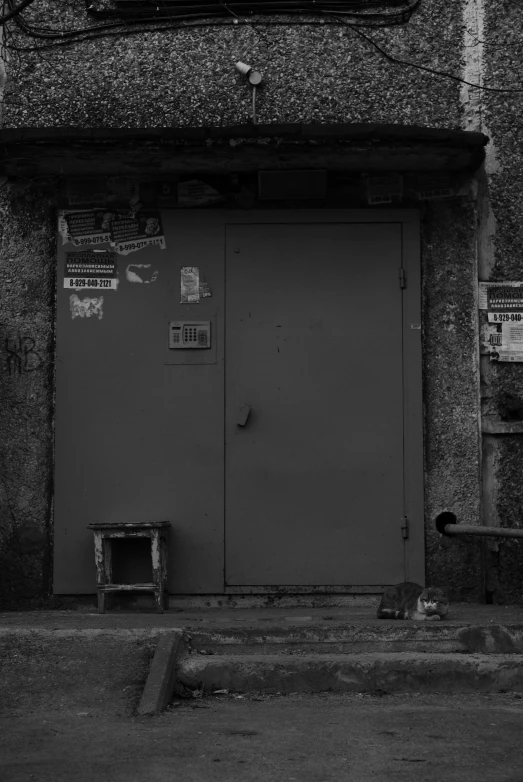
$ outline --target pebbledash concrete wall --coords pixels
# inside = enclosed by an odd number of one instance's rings
[[[477,279],[523,279],[521,252],[521,116],[519,95],[464,93],[458,82],[389,61],[351,28],[310,18],[310,24],[266,26],[267,16],[238,22],[101,38],[39,52],[10,50],[1,128],[77,126],[112,128],[165,127],[243,124],[251,118],[250,88],[233,68],[237,59],[251,63],[264,74],[264,87],[258,95],[257,118],[260,123],[367,122],[410,124],[440,128],[488,129],[496,146],[496,167],[490,156],[469,196],[457,201],[427,202],[421,209],[422,237],[427,583],[446,584],[455,599],[484,600],[486,574],[492,600],[520,600],[523,568],[521,544],[504,543],[485,554],[484,543],[442,538],[433,525],[438,512],[451,511],[464,523],[519,524],[523,438],[517,435],[488,435],[482,461]],[[46,593],[50,583],[49,556],[52,540],[52,453],[54,284],[57,182],[44,180],[0,184],[0,478],[0,598],[7,604]],[[459,76],[467,69],[494,85],[507,88],[516,84],[523,40],[523,10],[508,0],[490,0],[487,15],[480,1],[424,0],[407,25],[364,31],[393,57]],[[502,419],[507,393],[523,401],[523,368],[519,365],[491,365],[481,358],[483,414]],[[83,0],[57,4],[40,0],[25,16],[46,26],[80,27],[103,23],[86,15]],[[486,44],[471,46],[468,25],[480,10]],[[27,50],[40,42],[18,35],[12,40]]]
[[[0,603],[7,606],[48,593],[51,586],[51,542],[53,381],[55,270],[55,222],[50,198],[32,187],[17,194],[4,185],[0,190],[0,357],[1,361],[0,384]]]
[[[523,54],[523,10],[506,0],[490,0],[481,5],[484,37],[483,63],[485,80],[494,86],[515,89],[514,93],[485,92],[482,105],[482,122],[493,142],[486,164],[490,210],[484,209],[480,265],[480,279],[494,281],[523,281],[523,125],[521,117],[523,105],[523,82],[520,65]],[[523,520],[523,364],[495,364],[483,354],[481,394],[484,427],[489,433],[484,435],[484,475],[487,523],[509,527],[522,527]],[[523,596],[523,546],[519,540],[490,544],[487,553],[487,587],[501,601],[521,601]]]

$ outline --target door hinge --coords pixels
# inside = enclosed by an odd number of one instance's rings
[[[405,540],[409,539],[409,521],[408,519],[405,515],[401,520],[401,524],[402,538]]]
[[[402,289],[406,288],[406,278],[405,269],[401,266],[398,270],[398,275],[400,283],[400,288]]]

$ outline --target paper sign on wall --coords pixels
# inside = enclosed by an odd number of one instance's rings
[[[425,174],[418,176],[417,180],[416,191],[418,199],[423,200],[431,200],[443,198],[453,197],[457,194],[458,190],[456,183],[448,173],[444,172],[434,172]]]
[[[73,245],[78,246],[86,246],[107,243],[111,242],[111,213],[107,213],[103,210],[82,210],[82,211],[66,213],[64,217],[67,227],[67,233]]]
[[[523,362],[523,282],[497,282],[493,283],[479,282],[479,288],[478,305],[480,310],[487,310],[487,322],[483,329],[488,340],[487,346],[491,361],[502,362]]]
[[[479,282],[478,308],[482,310],[499,311],[515,311],[519,310],[523,311],[523,282]]]
[[[189,180],[178,184],[178,206],[182,208],[186,208],[210,205],[224,201],[224,197],[215,189],[206,183],[199,180]]]
[[[488,311],[488,322],[496,324],[510,323],[519,323],[523,322],[523,312],[494,312]]]
[[[136,263],[127,265],[125,272],[126,281],[133,283],[152,284],[157,280],[159,272],[158,269],[152,267],[150,263]]]
[[[185,267],[181,267],[181,274],[180,278],[181,284],[181,294],[180,303],[199,303],[200,299],[199,272],[199,268],[195,266],[187,266]]]
[[[401,200],[403,192],[403,177],[400,175],[389,175],[391,176],[369,177],[367,180],[367,200],[369,204],[380,204],[391,203],[395,200]]]
[[[64,280],[64,287],[75,289],[111,289],[116,290],[118,284],[115,252],[98,252],[91,250],[84,251],[70,252],[66,253]]]
[[[519,352],[523,355],[523,325],[510,323],[502,323],[502,350],[508,351]]]
[[[204,298],[212,296],[212,292],[209,283],[202,279],[200,274],[199,285],[199,290],[200,298]]]
[[[125,255],[151,245],[156,245],[162,249],[166,248],[160,213],[156,211],[134,212],[116,212],[111,222],[112,242],[118,254]]]
[[[88,297],[80,298],[77,294],[73,294],[69,297],[71,317],[74,321],[77,317],[83,319],[96,318],[100,321],[103,317],[103,304],[104,300],[103,296],[97,297]]]
[[[490,286],[487,290],[487,308],[489,311],[506,312],[513,310],[523,310],[523,286],[519,285],[509,285]]]
[[[69,234],[68,224],[64,212],[60,211],[58,215],[58,231],[62,239],[62,243],[63,245],[71,242],[71,238]]]
[[[127,255],[150,245],[155,245],[162,249],[166,247],[160,212],[156,211],[113,210],[92,209],[72,212],[62,212],[59,216],[59,230],[62,236],[64,243],[71,242],[76,246],[86,246],[110,243],[115,249],[118,254]]]
[[[508,362],[523,362],[523,324],[517,324],[509,322],[504,322],[501,327],[501,344],[500,348],[495,347],[490,355],[491,361]]]

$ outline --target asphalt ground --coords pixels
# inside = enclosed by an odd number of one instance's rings
[[[167,614],[104,614],[72,612],[12,613],[0,615],[0,779],[4,782],[35,780],[39,782],[148,782],[182,780],[186,782],[340,782],[441,782],[523,782],[523,694],[518,692],[450,694],[335,693],[272,695],[229,693],[176,700],[158,717],[135,716],[157,641],[157,630],[165,630],[194,621],[264,622],[267,611],[206,617],[204,612],[180,622],[180,611]],[[522,608],[480,606],[459,608],[459,622],[508,624],[521,621]],[[280,612],[278,622],[318,622],[311,609]],[[365,607],[360,621],[367,623],[373,617]],[[343,615],[354,622],[354,610]]]
[[[364,695],[215,696],[198,700],[178,701],[158,718],[138,718],[106,709],[91,710],[78,701],[72,709],[29,712],[0,718],[2,745],[0,777],[4,782],[58,782],[62,780],[81,782],[254,782],[425,782],[521,782],[523,778],[523,699],[512,693],[497,695],[368,696]]]

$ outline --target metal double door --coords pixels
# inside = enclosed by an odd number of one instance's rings
[[[226,240],[226,275],[225,574],[228,587],[392,584],[404,578],[404,545],[400,521],[404,514],[403,290],[399,280],[403,260],[400,224],[306,223],[227,226]]]

